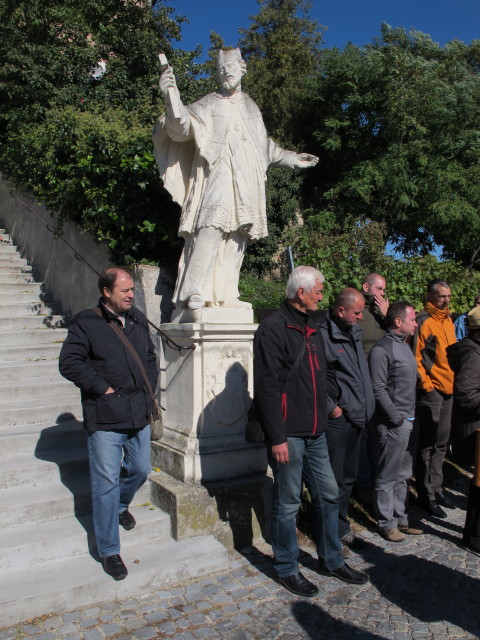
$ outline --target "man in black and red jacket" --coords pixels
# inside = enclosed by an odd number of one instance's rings
[[[266,434],[269,451],[269,463],[274,475],[271,541],[275,556],[274,568],[279,582],[294,594],[310,597],[316,595],[319,590],[299,572],[296,532],[296,517],[301,501],[302,479],[307,484],[313,503],[316,539],[320,568],[344,581],[355,584],[364,584],[369,576],[348,566],[342,557],[338,531],[338,489],[329,461],[325,433],[327,418],[326,367],[324,347],[318,330],[309,315],[322,299],[324,275],[312,267],[300,266],[291,273],[287,286],[286,299],[281,307],[260,324],[254,339],[254,372],[255,402]]]

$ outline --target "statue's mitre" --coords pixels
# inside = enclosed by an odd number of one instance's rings
[[[239,48],[234,48],[230,49],[222,49],[218,51],[217,56],[216,62],[217,66],[221,65],[225,62],[232,60],[238,60],[240,63],[242,60],[241,52]]]

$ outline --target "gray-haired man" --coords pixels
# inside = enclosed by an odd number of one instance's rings
[[[311,267],[301,266],[292,271],[287,286],[287,298],[281,307],[260,324],[254,339],[254,383],[255,401],[267,438],[269,461],[274,476],[271,539],[275,557],[274,568],[279,582],[290,591],[298,595],[309,597],[316,595],[318,589],[299,572],[296,520],[301,501],[302,479],[307,484],[312,499],[316,542],[321,569],[344,581],[355,584],[362,584],[368,581],[368,575],[352,568],[344,562],[338,537],[338,488],[330,465],[325,434],[327,422],[326,367],[324,347],[318,329],[309,314],[316,310],[318,302],[322,300],[324,275]]]

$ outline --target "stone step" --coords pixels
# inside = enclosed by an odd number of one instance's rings
[[[8,347],[4,346],[0,346],[0,362],[5,361],[27,361],[31,362],[58,359],[61,347],[61,343],[53,342],[49,344],[40,344],[26,347],[16,346],[12,346]]]
[[[17,283],[17,285],[35,283],[32,273],[27,272],[23,272],[19,270],[15,271],[11,270],[10,271],[0,270],[0,287]]]
[[[0,530],[25,524],[39,523],[62,518],[69,517],[73,514],[77,517],[83,514],[89,513],[91,509],[90,484],[88,476],[70,480],[68,487],[58,482],[46,485],[0,489]]]
[[[7,281],[3,278],[0,277],[0,290],[4,293],[28,293],[33,295],[36,301],[40,296],[42,287],[41,283],[35,282],[31,280],[30,282]]]
[[[2,406],[0,409],[0,426],[8,426],[38,423],[60,422],[68,416],[69,419],[81,418],[82,413],[79,395],[75,398],[59,398],[51,400],[37,400],[26,403],[22,401],[11,402],[8,406]]]
[[[20,257],[20,255],[16,253],[8,253],[0,254],[0,267],[9,267],[13,266],[17,268],[19,267],[23,267],[28,265],[28,261],[24,258]]]
[[[15,455],[2,461],[0,472],[0,489],[7,489],[11,487],[24,487],[45,485],[53,483],[57,480],[67,485],[70,479],[87,472],[89,467],[87,447],[85,445],[72,448],[51,450],[36,454],[34,458],[31,453],[23,455]]]
[[[40,301],[35,302],[25,303],[0,303],[0,317],[9,317],[7,318],[29,315],[45,315],[52,314],[53,312],[52,306]]]
[[[16,345],[26,345],[31,346],[43,344],[62,344],[66,337],[68,332],[65,328],[54,329],[46,327],[38,329],[24,329],[20,331],[10,330],[5,330],[1,332],[1,341],[3,345],[10,347]],[[58,347],[59,351],[62,347]]]
[[[26,303],[37,304],[42,302],[39,298],[38,293],[23,292],[6,292],[0,291],[0,305],[8,304],[12,304],[16,302],[21,303]]]
[[[58,373],[58,359],[49,359],[51,360],[33,361],[2,361],[0,366],[2,373],[2,378],[11,382],[33,380]]]
[[[5,403],[16,401],[26,401],[42,399],[47,400],[56,399],[61,396],[63,400],[68,399],[73,400],[79,398],[80,391],[73,384],[61,377],[58,371],[40,380],[36,379],[21,381],[16,381],[0,382],[0,408],[5,408]]]
[[[4,275],[13,274],[32,274],[32,266],[27,264],[24,259],[20,259],[22,264],[17,265],[13,264],[10,260],[3,263],[0,255],[0,274],[6,274]]]
[[[42,423],[0,427],[0,462],[12,456],[20,456],[28,454],[42,458],[48,453],[52,456],[52,450],[65,447],[65,442],[70,446],[86,447],[86,432],[81,421],[70,420],[48,426]]]
[[[91,513],[91,501],[90,480],[88,474],[70,478],[63,484],[58,481],[50,484],[13,487],[6,489],[0,489],[0,530],[27,524],[46,522],[52,520],[68,518],[73,515],[78,518]],[[136,494],[132,505],[142,505],[151,502],[151,489],[150,482],[146,482]],[[152,472],[151,476],[156,477],[156,473]]]
[[[2,585],[0,595],[0,619],[6,627],[25,619],[54,612],[65,611],[106,600],[124,599],[137,596],[142,590],[158,588],[163,589],[166,585],[173,584],[221,570],[226,570],[228,566],[227,550],[211,536],[201,536],[182,541],[157,544],[153,541],[133,544],[122,550],[122,556],[130,573],[124,581],[116,582],[105,574],[98,562],[88,555],[60,560],[44,565],[17,570],[11,569],[2,572]]]
[[[37,315],[33,316],[25,315],[26,316],[6,317],[0,317],[0,331],[7,330],[37,329],[54,328],[64,328],[65,320],[63,316],[57,315]]]
[[[73,516],[35,524],[33,537],[31,523],[7,529],[0,530],[0,564],[2,571],[39,565],[62,559],[83,556],[89,551],[95,554],[96,548],[91,513],[77,519]],[[146,543],[155,539],[155,544],[170,541],[170,518],[166,513],[150,504],[143,506],[133,506],[129,509],[137,523],[134,531],[126,531],[120,528],[120,533],[122,550],[132,544]]]
[[[8,255],[12,253],[18,253],[18,247],[13,245],[14,244],[7,243],[0,245],[0,255]]]

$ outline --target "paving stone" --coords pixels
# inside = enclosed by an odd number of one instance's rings
[[[89,617],[91,618],[86,618],[79,621],[79,626],[82,628],[87,628],[95,626],[95,625],[99,624],[99,622],[98,618],[94,617]]]
[[[61,636],[70,634],[74,633],[78,631],[78,626],[74,623],[69,623],[60,626],[55,629],[56,633]]]
[[[91,628],[93,629],[88,629],[84,631],[84,640],[101,640],[105,637],[103,633],[98,629],[100,628]]]
[[[150,640],[157,637],[157,633],[153,627],[144,627],[136,629],[132,632],[134,637],[139,639],[140,640]]]
[[[145,626],[145,618],[136,617],[134,618],[130,618],[125,620],[124,622],[124,626],[128,629],[130,630],[140,628]]]
[[[110,623],[102,624],[101,628],[103,632],[107,637],[118,633],[123,630],[122,629],[122,625],[119,624],[114,622],[108,622]]]
[[[75,622],[81,620],[83,616],[83,612],[81,611],[72,611],[74,612],[70,612],[63,614],[62,618],[63,618],[64,623]]]

